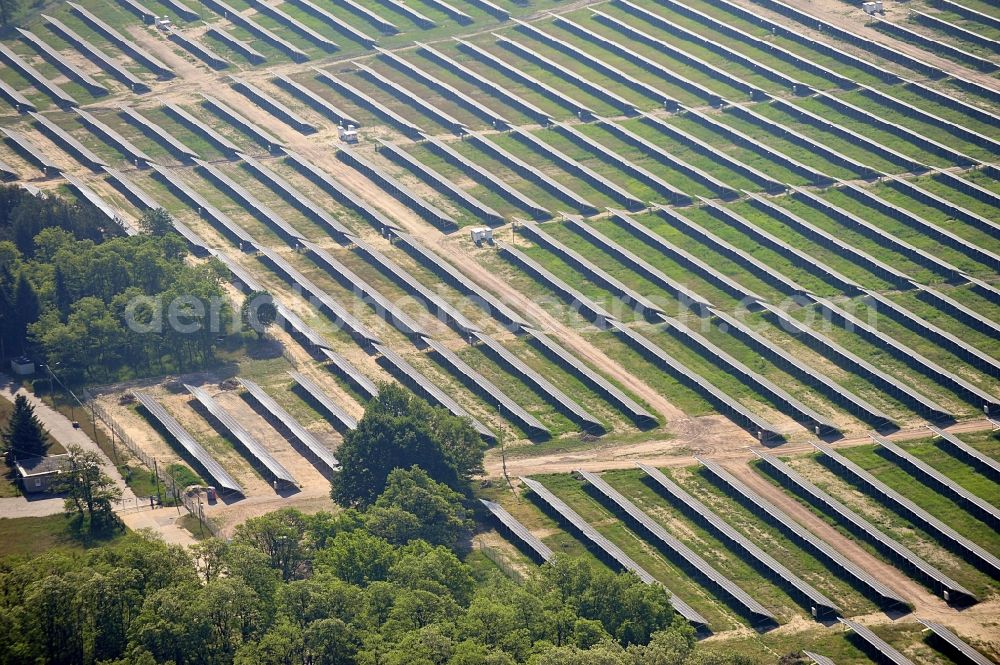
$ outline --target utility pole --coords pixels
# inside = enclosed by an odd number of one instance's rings
[[[504,434],[501,406],[502,405],[498,404],[498,415],[500,416],[499,423],[499,444],[501,452],[503,475],[509,487],[512,491],[514,489],[508,474],[506,462],[506,456]]]
[[[158,502],[162,505],[162,496],[160,490],[160,484],[158,472],[158,466],[156,458],[153,458],[154,470],[154,476],[156,485],[156,489]]]

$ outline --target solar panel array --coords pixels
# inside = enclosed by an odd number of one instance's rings
[[[847,526],[852,532],[872,544],[912,574],[917,576],[947,600],[957,605],[965,605],[979,602],[974,594],[882,531],[863,517],[815,485],[776,457],[756,450],[756,454],[766,464],[766,470],[818,508]]]
[[[811,444],[824,455],[820,459],[828,462],[838,472],[851,478],[869,492],[895,510],[902,513],[963,556],[975,565],[991,575],[996,576],[1000,575],[1000,559],[956,531],[951,527],[865,470],[826,444],[815,442]]]
[[[995,528],[1000,527],[1000,511],[987,501],[977,496],[933,467],[884,437],[874,434],[870,437],[878,445],[880,450],[886,454],[908,473],[936,489],[953,500],[979,519]]]
[[[944,647],[943,651],[957,658],[957,662],[968,663],[972,665],[990,665],[991,661],[942,624],[925,619],[917,619],[921,624],[931,631]]]
[[[243,494],[244,490],[225,470],[205,448],[171,415],[153,397],[139,391],[133,391],[133,395],[152,417],[156,419],[174,439],[196,461],[199,466],[221,490]]]
[[[512,534],[532,551],[537,559],[543,561],[549,561],[554,555],[553,551],[518,521],[505,509],[498,503],[486,500],[480,499],[482,503],[508,532]]]
[[[866,650],[881,662],[887,662],[893,665],[914,665],[912,661],[906,657],[864,625],[848,619],[841,617],[840,622],[862,641]]]
[[[238,378],[239,382],[248,393],[272,416],[276,419],[321,462],[327,472],[331,472],[339,469],[339,462],[331,451],[316,439],[316,437],[292,416],[270,395],[256,383],[248,379]]]
[[[290,370],[289,374],[297,384],[303,388],[313,400],[320,404],[327,414],[333,417],[338,428],[344,430],[352,430],[357,428],[357,420],[352,416],[340,405],[318,384],[313,380],[300,372]],[[337,463],[333,458],[331,468]],[[327,455],[328,459],[332,459],[332,455]]]
[[[279,463],[263,445],[259,442],[202,388],[186,384],[185,387],[208,412],[230,434],[234,437],[257,464],[261,465],[264,469],[276,482],[295,486],[297,482],[290,472]]]
[[[711,475],[736,495],[738,499],[752,506],[755,512],[775,524],[799,544],[834,568],[835,572],[844,576],[876,599],[879,604],[888,607],[899,606],[908,607],[908,602],[860,566],[804,527],[772,503],[754,491],[714,461],[700,457],[695,457]]]
[[[585,471],[576,471],[580,475],[642,527],[661,544],[669,549],[684,562],[686,569],[703,578],[708,580],[716,591],[738,606],[741,611],[749,616],[754,624],[769,623],[776,625],[777,621],[773,614],[741,588],[722,574],[701,557],[672,535],[662,526],[612,487],[598,475]]]
[[[734,528],[701,502],[692,496],[654,467],[641,463],[637,465],[661,488],[677,501],[685,512],[695,517],[697,521],[707,527],[718,537],[750,558],[758,568],[764,568],[768,574],[778,577],[784,586],[797,601],[806,605],[815,618],[820,619],[837,615],[842,612],[836,604],[788,569],[748,538]]]
[[[658,581],[617,546],[600,533],[577,513],[539,482],[530,478],[521,477],[520,479],[530,490],[555,511],[577,531],[608,557],[623,569],[635,573],[644,583],[653,584]],[[675,594],[670,591],[670,601],[675,610],[686,620],[697,628],[707,627],[707,621],[697,612]]]
[[[957,457],[977,468],[986,475],[996,481],[1000,481],[1000,463],[953,435],[933,425],[928,425],[928,429],[936,436],[940,438],[943,447]]]

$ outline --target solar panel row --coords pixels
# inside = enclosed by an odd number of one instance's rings
[[[749,559],[749,563],[780,580],[782,585],[796,601],[805,604],[814,618],[821,620],[838,615],[842,611],[836,604],[788,569],[755,543],[735,529],[699,500],[692,496],[654,467],[640,463],[638,465],[652,481],[679,503],[682,510]]]

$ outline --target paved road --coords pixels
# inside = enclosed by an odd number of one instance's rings
[[[0,397],[13,402],[16,395],[23,394],[35,408],[35,414],[49,433],[51,437],[67,448],[71,445],[77,445],[85,450],[97,452],[102,460],[102,469],[122,491],[122,496],[126,503],[135,504],[136,498],[112,462],[82,430],[74,428],[67,417],[51,408],[29,392],[11,383],[8,377],[0,373]],[[60,513],[63,508],[63,500],[59,498],[28,500],[24,497],[0,498],[0,517],[34,517]]]

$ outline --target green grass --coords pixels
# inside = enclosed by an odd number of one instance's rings
[[[13,518],[0,518],[0,556],[14,556],[33,557],[50,551],[81,552],[90,548],[110,544],[121,536],[117,533],[110,537],[98,537],[77,530],[69,517],[60,514],[43,517]]]
[[[709,479],[707,475],[694,468],[669,469],[669,475],[688,492],[708,506],[734,528],[753,541],[799,576],[835,602],[844,610],[845,616],[868,613],[874,610],[874,604],[839,577],[822,561],[816,558],[789,539],[777,529],[730,497]]]
[[[568,187],[575,193],[586,201],[598,207],[611,206],[616,204],[616,200],[598,190],[590,181],[571,174],[560,165],[545,155],[510,135],[504,134],[490,135],[489,140],[555,180],[557,182]],[[573,206],[559,199],[555,210],[567,210]]]
[[[176,520],[176,524],[190,533],[196,541],[204,540],[212,537],[212,533],[201,525],[200,521],[193,513],[186,513]]]
[[[724,57],[693,42],[678,43],[678,36],[662,31],[655,27],[644,22],[612,4],[605,4],[599,8],[603,13],[613,16],[623,22],[639,29],[648,34],[681,48],[687,53],[719,68],[751,84],[771,92],[782,91],[782,86],[761,75],[752,69],[741,64],[728,60]],[[645,47],[633,41],[630,46],[648,55],[654,59],[662,62],[675,71],[681,71],[686,76],[711,88],[720,85],[719,90],[733,95],[732,100],[739,100],[744,94],[683,62],[663,54],[651,47]],[[589,29],[622,42],[629,42],[630,38],[616,29],[594,20],[585,24]],[[662,7],[655,11],[661,11]]]
[[[941,543],[930,533],[869,493],[863,491],[846,477],[832,471],[817,457],[805,456],[788,460],[789,464],[815,484],[873,523],[884,532],[981,598],[996,592],[996,585],[988,576],[976,569]],[[998,537],[950,500],[906,474],[902,469],[876,452],[871,445],[840,449],[841,454],[872,473],[879,479],[950,525],[956,530],[989,550],[996,551]]]
[[[674,261],[636,237],[616,221],[604,219],[596,219],[589,222],[590,226],[610,239],[642,258],[678,283],[688,287],[714,304],[725,307],[734,307],[738,304],[736,299],[684,266]],[[729,276],[770,300],[780,299],[776,290],[749,274],[738,265],[667,224],[656,213],[631,216],[633,220],[660,235],[675,245],[694,253],[724,275]],[[587,256],[606,269],[611,263],[611,258],[604,259],[591,249]],[[629,274],[618,267],[615,275],[624,278]],[[633,284],[632,279],[643,280],[638,274],[625,280],[625,284]],[[649,284],[650,294],[660,293],[659,287]],[[645,280],[633,282],[642,285]]]
[[[427,148],[421,145],[406,146],[406,150],[426,166],[435,170],[453,184],[460,187],[484,204],[496,210],[506,218],[518,217],[525,218],[529,216],[528,212],[511,203],[491,189],[470,178],[457,168]],[[459,212],[463,218],[468,219],[468,213]],[[523,189],[518,185],[514,185],[518,190]]]
[[[933,324],[955,335],[960,339],[992,357],[1000,357],[1000,341],[984,333],[973,329],[939,309],[930,301],[925,301],[912,292],[902,292],[891,296],[892,300]]]
[[[952,202],[989,220],[996,221],[996,210],[991,203],[982,201],[957,190],[949,185],[932,177],[925,177],[917,180],[917,184],[934,193]]]
[[[569,84],[561,77],[551,73],[540,65],[514,54],[514,52],[496,44],[490,35],[473,37],[468,40],[497,57],[508,62],[522,71],[558,89],[562,90],[578,102],[585,105],[596,113],[603,116],[614,116],[620,113],[617,108],[585,91],[574,86],[567,90]],[[525,89],[526,98],[541,105],[542,109],[549,108],[557,110],[556,119],[572,118],[570,111],[539,93]],[[502,33],[515,41],[529,46],[533,49],[538,46],[537,42],[528,43],[528,38],[517,31],[510,31]],[[554,55],[550,52],[545,53],[546,57]]]
[[[617,309],[615,299],[611,292],[600,287],[558,256],[540,247],[522,247],[520,251],[541,265],[558,278],[571,285],[588,298],[608,310]],[[627,308],[619,314],[629,321],[637,319],[636,314]],[[539,280],[548,292],[548,285]],[[560,293],[559,298],[565,298]]]
[[[647,431],[615,431],[597,438],[589,434],[569,435],[543,442],[509,448],[506,452],[507,459],[522,459],[545,455],[575,453],[590,451],[594,452],[603,451],[612,454],[623,446],[649,441],[662,441],[674,438],[671,433],[655,428]],[[681,445],[674,449],[679,452],[684,449]]]
[[[731,85],[679,60],[673,58],[643,43],[625,36],[593,19],[589,8],[568,14],[566,18],[621,45],[676,74],[701,85],[712,92],[734,101],[746,101],[747,95]],[[628,56],[622,55],[564,28],[554,23],[546,26],[550,33],[577,46],[584,51],[669,95],[686,106],[706,106],[709,102],[705,97],[669,81],[654,70]]]
[[[127,484],[136,496],[140,498],[159,496],[165,506],[172,506],[176,503],[166,483],[166,478],[172,477],[179,492],[191,485],[197,485],[202,486],[207,484],[184,463],[174,463],[159,469],[160,476],[158,482],[154,471],[136,463],[119,467],[121,473]]]

